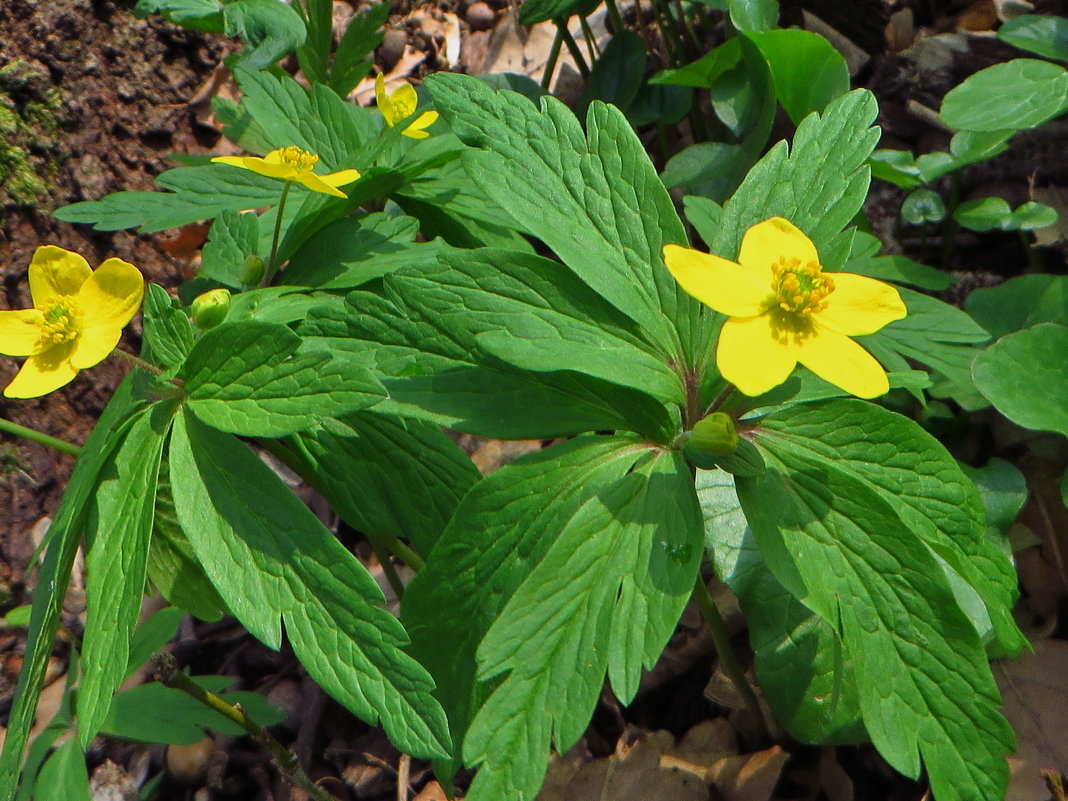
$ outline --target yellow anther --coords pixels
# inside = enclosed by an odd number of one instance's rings
[[[803,315],[808,315],[825,309],[827,305],[826,299],[834,290],[833,278],[823,274],[821,265],[813,261],[802,265],[799,259],[780,257],[778,261],[772,265],[773,280],[773,292],[772,305],[786,312]]]
[[[64,300],[59,300],[46,307],[43,311],[44,321],[41,327],[41,338],[44,342],[55,345],[73,340],[78,334],[76,317],[68,302]]]
[[[310,172],[319,160],[318,156],[302,149],[297,146],[289,146],[281,150],[281,155],[282,161],[301,172]]]

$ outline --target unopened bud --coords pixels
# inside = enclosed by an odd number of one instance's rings
[[[703,453],[714,454],[732,454],[737,448],[739,440],[732,417],[722,412],[715,412],[694,424],[689,441],[690,445]]]
[[[229,290],[224,288],[217,288],[204,293],[195,298],[191,306],[191,315],[195,324],[202,330],[207,330],[215,327],[225,320],[229,312],[231,300],[231,294]]]
[[[259,284],[263,277],[265,272],[265,265],[263,260],[259,255],[251,254],[245,258],[239,272],[239,279],[244,287],[253,287]]]

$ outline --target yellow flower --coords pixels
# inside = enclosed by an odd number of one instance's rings
[[[375,91],[378,108],[388,126],[393,127],[412,116],[417,109],[418,101],[415,89],[406,82],[390,95],[386,95],[384,75],[380,74],[376,78]],[[439,115],[437,111],[426,111],[402,131],[402,135],[418,139],[429,137],[429,133],[424,130],[436,121]]]
[[[93,272],[82,256],[49,244],[36,249],[29,270],[30,290],[35,309],[0,311],[0,353],[11,356],[29,357],[15,378],[4,390],[5,397],[28,398],[48,394],[72,381],[79,371],[93,366],[103,360],[118,344],[122,330],[140,307],[144,291],[144,279],[139,270],[131,264],[118,258],[109,258]]]
[[[873,398],[888,392],[887,374],[875,358],[849,337],[871,334],[891,322],[905,317],[907,310],[896,289],[875,279],[848,273],[823,273],[815,246],[799,229],[782,217],[773,217],[746,230],[737,262],[674,245],[664,246],[665,264],[683,289],[706,305],[729,317],[720,333],[716,357],[721,374],[748,396],[761,395],[786,380],[799,362],[825,380],[860,398]]]
[[[290,146],[271,151],[264,158],[249,156],[222,156],[211,158],[212,162],[225,164],[250,170],[260,175],[298,183],[311,190],[339,197],[348,197],[336,187],[355,182],[361,175],[356,169],[347,169],[325,175],[314,174],[313,168],[319,160],[318,156],[295,146]]]

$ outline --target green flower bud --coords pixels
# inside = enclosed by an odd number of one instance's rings
[[[732,417],[722,412],[716,412],[699,421],[694,425],[688,443],[701,452],[711,454],[731,454],[737,449],[739,440]]]
[[[214,328],[225,320],[229,312],[231,300],[231,294],[229,290],[224,288],[217,288],[204,293],[195,298],[191,306],[191,315],[197,327],[203,330]]]
[[[265,273],[265,265],[263,260],[259,255],[251,254],[245,258],[239,272],[239,279],[244,287],[252,287],[258,285]]]

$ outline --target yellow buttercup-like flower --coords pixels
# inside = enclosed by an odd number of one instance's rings
[[[856,274],[823,272],[815,246],[797,227],[782,217],[773,217],[746,230],[736,262],[675,245],[665,245],[663,252],[668,269],[686,292],[729,318],[721,329],[716,356],[721,375],[749,396],[761,395],[786,380],[799,362],[825,380],[860,398],[874,398],[890,390],[886,372],[875,358],[849,337],[871,334],[908,313],[896,289],[880,281]]]
[[[384,75],[379,74],[376,79],[375,89],[377,105],[381,114],[389,127],[394,127],[414,114],[419,104],[415,89],[409,84],[405,83],[390,95],[386,95]],[[435,122],[439,116],[437,111],[426,111],[402,131],[403,135],[416,139],[427,138],[429,134],[425,129]]]
[[[339,197],[348,197],[336,187],[351,183],[360,178],[360,172],[354,169],[348,169],[324,175],[315,174],[312,170],[319,160],[318,156],[295,146],[290,146],[270,151],[264,158],[249,156],[221,156],[212,158],[211,161],[250,170],[258,174],[300,184],[310,190]]]
[[[29,268],[29,283],[34,309],[0,311],[0,354],[28,358],[15,378],[4,390],[5,397],[28,398],[48,394],[72,381],[79,371],[93,366],[103,360],[118,344],[122,330],[140,307],[144,291],[144,278],[136,267],[118,258],[109,258],[93,272],[83,256],[51,245],[37,248]]]

